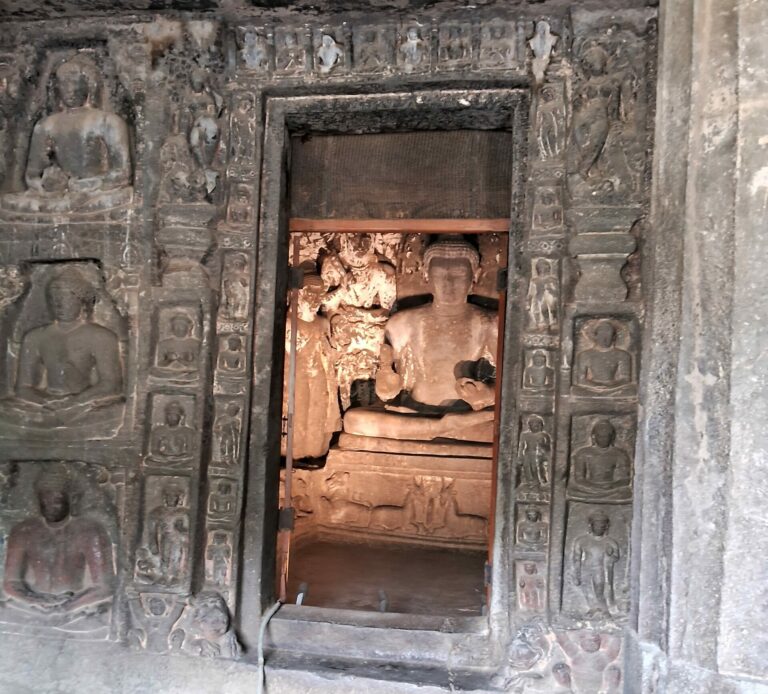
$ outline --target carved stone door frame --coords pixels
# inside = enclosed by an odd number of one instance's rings
[[[241,589],[237,623],[246,645],[255,645],[263,612],[273,600],[279,469],[283,351],[288,258],[288,225],[287,182],[290,133],[312,131],[369,133],[423,129],[511,129],[514,134],[514,178],[510,182],[511,210],[506,309],[500,409],[500,429],[490,577],[492,588],[487,617],[458,620],[411,616],[403,623],[394,622],[390,614],[373,621],[370,616],[317,608],[285,606],[271,624],[270,633],[273,645],[317,652],[317,648],[306,648],[301,642],[320,644],[327,639],[328,622],[351,624],[365,631],[337,629],[334,633],[333,652],[359,656],[393,648],[385,626],[399,629],[393,655],[433,650],[445,657],[456,649],[460,640],[476,641],[468,651],[487,653],[493,638],[504,640],[509,632],[513,605],[511,553],[512,479],[517,437],[517,394],[519,382],[520,283],[516,278],[524,225],[523,198],[528,142],[529,91],[511,87],[476,90],[440,89],[385,94],[284,97],[266,97],[254,313],[253,370],[248,467],[243,532]],[[341,644],[346,641],[350,647],[346,652]]]

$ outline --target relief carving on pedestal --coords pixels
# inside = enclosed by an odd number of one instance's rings
[[[128,604],[131,626],[127,634],[127,640],[130,646],[139,650],[145,650],[155,653],[166,653],[170,646],[169,637],[173,626],[179,618],[186,604],[175,595],[166,593],[141,593],[129,598]]]

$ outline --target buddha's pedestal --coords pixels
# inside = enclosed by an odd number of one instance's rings
[[[492,479],[491,445],[465,443],[400,441],[343,434],[338,445],[330,450],[325,468],[312,474],[313,522],[320,534],[350,539],[472,549],[487,547]]]

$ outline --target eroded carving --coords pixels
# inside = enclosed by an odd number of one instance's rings
[[[101,76],[92,58],[85,53],[78,53],[62,61],[52,72],[53,90],[57,99],[57,111],[45,116],[34,125],[24,177],[28,189],[27,193],[6,195],[5,204],[12,208],[45,212],[110,207],[125,201],[125,197],[110,195],[111,191],[130,188],[132,172],[128,126],[121,116],[101,108]]]
[[[156,357],[156,364],[161,370],[166,370],[172,374],[194,374],[198,373],[201,344],[199,333],[201,327],[192,310],[178,308],[166,308],[159,311],[158,320],[160,327],[160,339],[157,344]]]
[[[266,73],[269,67],[269,38],[263,30],[257,29],[247,29],[242,31],[240,42],[239,54],[241,62],[246,69],[261,73]]]
[[[239,461],[242,424],[242,414],[240,405],[236,402],[222,403],[222,411],[216,417],[213,424],[214,446],[213,459],[215,463],[227,467],[237,466]]]
[[[546,600],[546,584],[544,563],[528,560],[516,562],[518,604],[522,611],[539,612],[544,609]]]
[[[48,463],[40,465],[32,484],[32,476],[39,466],[27,463],[24,475],[30,489],[30,502],[34,501],[39,509],[36,514],[12,525],[8,536],[3,584],[4,600],[0,601],[0,621],[19,622],[77,632],[103,631],[108,624],[115,582],[114,552],[107,525],[100,516],[111,511],[106,503],[96,512],[82,502],[94,504],[94,484],[63,465]]]
[[[479,61],[481,67],[492,69],[510,69],[514,67],[517,61],[516,36],[515,25],[499,20],[492,20],[482,26],[480,34]]]
[[[472,61],[472,24],[441,24],[438,33],[438,51],[439,61],[443,67],[451,69],[470,66]]]
[[[276,49],[275,63],[276,73],[288,75],[292,75],[304,72],[306,63],[304,44],[304,38],[301,31],[291,28],[282,28],[278,27],[275,32],[275,41]]]
[[[529,325],[531,329],[544,332],[554,332],[558,325],[558,318],[559,284],[556,269],[557,260],[539,258],[531,260],[532,272],[527,295]]]
[[[621,670],[618,665],[610,665],[619,655],[621,648],[621,641],[617,634],[602,634],[591,631],[581,632],[556,632],[557,641],[567,656],[570,663],[570,675],[576,692],[587,694],[587,692],[597,692],[604,694],[618,691],[613,684],[621,679]]]
[[[557,36],[551,33],[549,22],[545,20],[539,20],[536,24],[535,29],[535,33],[528,43],[533,53],[533,58],[531,64],[531,69],[533,73],[535,82],[539,84],[543,83],[546,71],[551,58],[552,51],[558,40]]]
[[[416,72],[421,72],[429,70],[431,60],[429,43],[422,38],[422,30],[419,26],[413,25],[405,28],[397,50],[398,60],[398,64],[407,75]]]
[[[631,499],[631,458],[625,449],[616,445],[617,433],[613,423],[607,418],[596,418],[590,428],[590,444],[573,452],[568,488],[568,493],[572,498],[589,499],[600,501],[625,501]],[[576,418],[574,429],[574,437],[582,435],[583,418]],[[622,444],[626,445],[629,432],[624,432]]]
[[[555,379],[555,370],[551,364],[553,359],[551,350],[535,349],[537,350],[526,350],[526,365],[523,372],[523,387],[525,390],[538,391],[548,391],[554,389]]]
[[[128,603],[131,619],[131,627],[128,632],[127,637],[129,644],[135,648],[155,653],[165,653],[170,647],[169,637],[172,627],[180,616],[185,606],[184,602],[174,595],[163,593],[141,593],[129,599]]]
[[[190,463],[197,447],[197,431],[186,422],[193,421],[194,401],[190,396],[179,395],[175,396],[162,394],[153,396],[152,405],[152,425],[149,435],[149,458],[145,461],[149,465],[157,465],[167,467],[184,467]]]
[[[327,75],[343,66],[345,61],[345,54],[341,45],[335,40],[334,36],[328,33],[320,33],[319,44],[315,52],[317,70],[322,75]]]
[[[136,574],[136,582],[180,589],[187,582],[190,571],[189,545],[190,541],[190,511],[188,507],[189,487],[189,479],[181,477],[148,476],[145,487],[145,507],[148,509],[145,520],[142,545],[137,549]]]
[[[235,320],[244,320],[248,317],[250,277],[247,258],[243,253],[232,252],[225,254],[222,282],[223,303],[222,308],[222,313],[225,317]]]
[[[377,73],[388,69],[394,62],[392,30],[386,27],[370,26],[357,27],[354,33],[354,45],[353,43],[355,69],[359,72],[366,73]]]
[[[5,402],[36,423],[53,422],[61,424],[79,419],[89,412],[118,403],[124,399],[123,360],[120,339],[113,328],[123,327],[115,309],[102,292],[100,275],[95,267],[86,263],[66,263],[57,267],[39,267],[33,273],[33,287],[25,298],[16,325],[15,334],[21,333],[18,349],[18,363],[14,389],[16,397]]]
[[[549,536],[549,523],[542,516],[542,507],[532,505],[528,505],[523,507],[518,507],[518,520],[516,530],[516,543],[521,549],[530,550],[541,550],[546,546]]]
[[[231,623],[229,612],[225,601],[218,592],[204,592],[192,597],[182,616],[175,626],[170,638],[173,647],[191,655],[237,659],[241,653],[241,648]]]
[[[244,336],[233,334],[222,335],[219,339],[218,362],[219,369],[226,374],[238,374],[243,372],[245,368],[246,360],[244,340]]]
[[[552,446],[550,434],[546,431],[544,418],[538,415],[529,415],[525,420],[526,429],[521,432],[519,441],[518,464],[520,471],[520,476],[518,488],[518,498],[529,498],[533,500],[547,498],[550,473]]]
[[[220,530],[210,531],[205,553],[205,561],[206,581],[220,590],[224,589],[228,586],[231,579],[233,550],[231,533]]]
[[[535,120],[535,131],[539,157],[544,162],[559,159],[565,150],[566,123],[565,116],[564,85],[557,83],[543,85],[539,91]]]
[[[209,486],[209,492],[207,509],[209,518],[213,521],[222,522],[231,522],[235,520],[237,505],[237,483],[232,480],[225,478],[211,478]]]
[[[575,366],[573,372],[573,384],[596,394],[607,395],[620,394],[630,389],[634,377],[632,353],[625,348],[630,345],[631,339],[630,329],[625,323],[608,319],[598,319],[584,322],[577,335]]]

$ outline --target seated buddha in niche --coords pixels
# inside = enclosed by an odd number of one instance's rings
[[[34,208],[44,211],[46,199],[75,195],[80,203],[100,193],[130,186],[131,175],[130,143],[127,124],[122,117],[99,107],[100,78],[97,67],[89,57],[79,54],[58,65],[53,74],[53,88],[60,110],[45,116],[37,122],[33,129],[24,179],[29,190],[22,196],[16,196],[16,203],[38,201]]]
[[[387,322],[376,380],[376,393],[386,404],[383,410],[357,408],[349,410],[344,417],[344,430],[350,434],[406,440],[429,440],[441,438],[478,442],[492,442],[495,394],[494,382],[497,339],[497,316],[495,312],[469,303],[468,298],[478,278],[480,259],[475,247],[459,237],[444,235],[429,246],[424,254],[423,271],[433,298],[431,303],[397,312]]]
[[[96,288],[75,268],[66,268],[50,280],[45,289],[46,302],[51,318],[51,322],[26,332],[21,341],[16,394],[17,400],[50,411],[75,413],[88,408],[113,403],[123,398],[123,383],[119,339],[112,330],[93,322],[92,316],[97,299]]]

